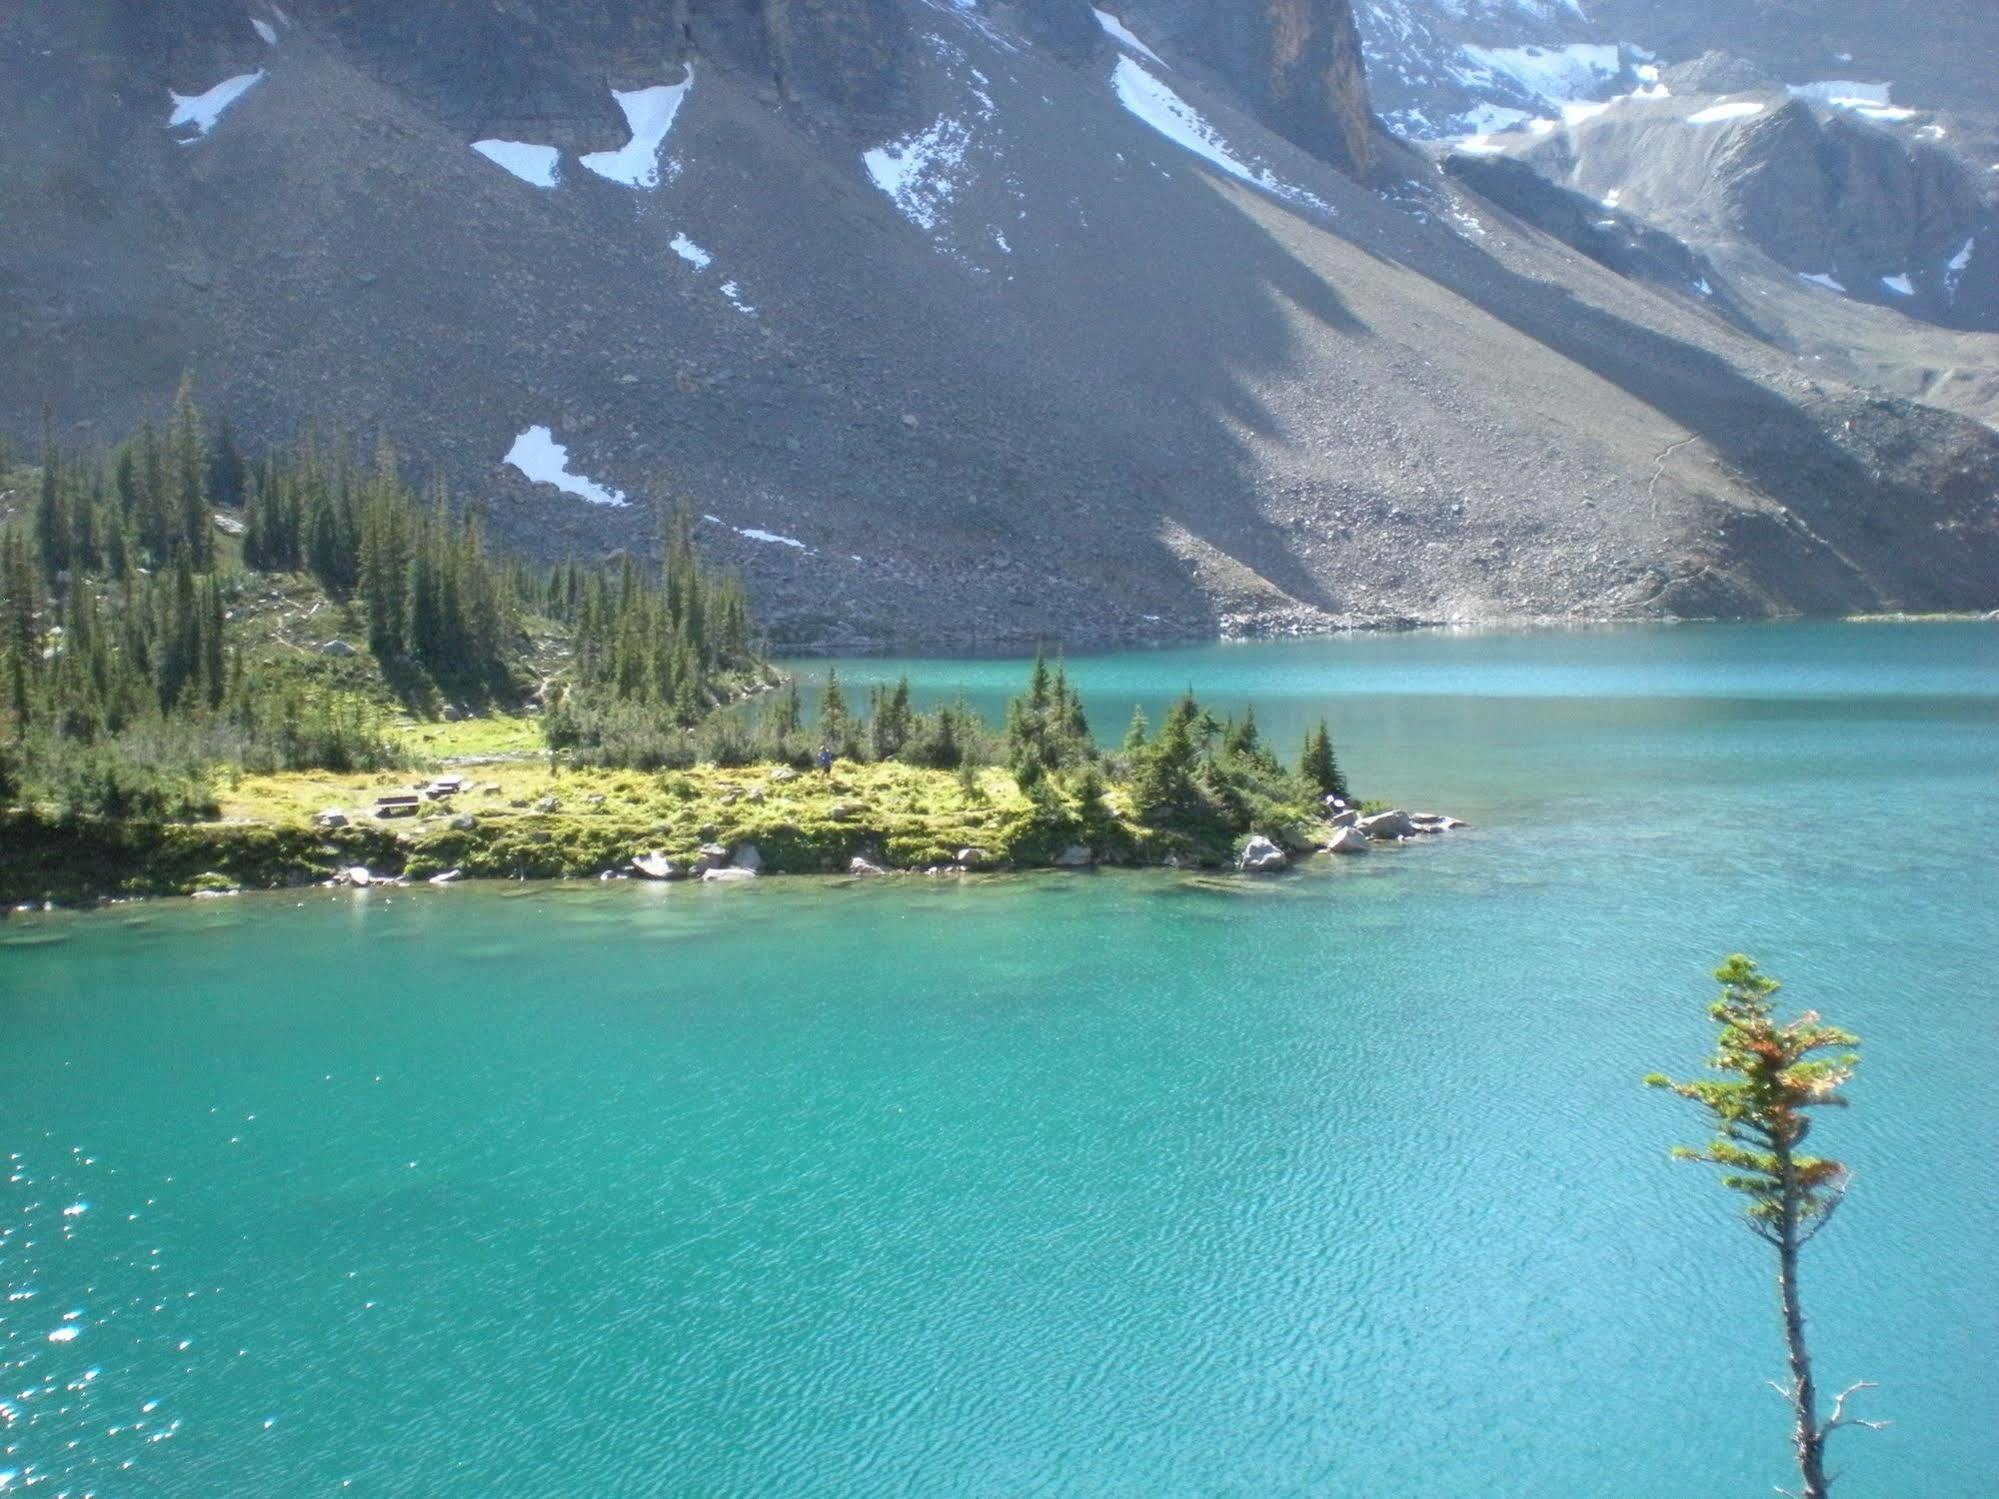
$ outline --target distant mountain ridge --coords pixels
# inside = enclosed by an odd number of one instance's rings
[[[541,557],[637,545],[659,500],[691,504],[709,552],[740,567],[781,645],[1080,643],[1405,621],[1999,606],[1999,456],[1983,233],[1991,208],[1956,156],[1820,103],[1771,97],[1768,120],[1714,126],[1736,155],[1681,157],[1699,106],[1648,75],[1696,59],[1584,40],[1631,17],[1665,28],[1664,8],[1545,3],[1125,0],[1112,11],[1069,0],[863,0],[406,6],[371,0],[235,5],[48,0],[1,20],[0,426],[29,441],[46,399],[65,434],[105,436],[161,408],[184,367],[253,440],[299,429],[392,433],[412,464],[441,471],[506,540]],[[1425,107],[1407,61],[1422,44],[1432,75],[1530,36],[1612,51],[1575,75],[1594,95],[1668,89],[1546,130],[1497,115],[1447,170],[1389,130]],[[1920,246],[1910,289],[1842,296],[1803,278],[1814,234],[1840,222],[1855,267]],[[1820,203],[1792,204],[1798,162],[1825,163],[1832,142],[1851,160]],[[1865,179],[1894,216],[1870,245],[1848,198]],[[1525,85],[1489,59],[1459,115]],[[1623,154],[1637,162],[1622,208],[1594,173]],[[1960,219],[1975,246],[1953,271]]]

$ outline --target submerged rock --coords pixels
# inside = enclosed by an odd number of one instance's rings
[[[1432,813],[1415,813],[1410,815],[1409,819],[1414,832],[1422,834],[1439,834],[1465,826],[1462,821],[1444,814]]]

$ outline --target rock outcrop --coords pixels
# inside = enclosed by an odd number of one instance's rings
[[[1277,132],[1359,180],[1374,176],[1380,155],[1358,29],[1349,0],[1267,0],[1256,6],[1216,5],[1207,0],[1125,0],[1120,10],[1177,54],[1185,54],[1229,80],[1250,111]]]

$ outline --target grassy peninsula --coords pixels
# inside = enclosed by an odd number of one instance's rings
[[[1294,758],[1279,759],[1250,716],[1222,719],[1187,694],[1155,729],[1136,714],[1118,750],[1103,750],[1063,668],[1040,658],[997,726],[957,703],[919,711],[905,682],[853,704],[830,675],[808,722],[800,690],[763,660],[741,583],[702,564],[685,512],[661,507],[658,554],[537,569],[487,552],[476,505],[410,486],[386,442],[366,464],[314,437],[252,461],[224,423],[211,430],[185,386],[170,421],[104,453],[65,453],[50,440],[33,468],[0,457],[0,901],[15,903],[291,886],[364,870],[367,878],[680,877],[1157,862],[1280,868],[1289,850],[1368,847],[1345,782],[1323,722]],[[1413,830],[1392,820],[1375,837]]]

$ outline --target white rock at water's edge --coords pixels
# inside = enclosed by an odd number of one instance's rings
[[[1343,826],[1335,829],[1326,846],[1326,852],[1337,854],[1365,854],[1371,851],[1371,840],[1356,826]]]
[[[1053,862],[1056,867],[1067,868],[1088,867],[1093,861],[1093,854],[1089,848],[1081,845],[1070,845],[1061,851],[1055,858]]]
[[[1408,836],[1415,831],[1414,825],[1407,813],[1398,808],[1360,819],[1358,826],[1369,838],[1384,839]]]
[[[1238,867],[1246,873],[1263,873],[1280,871],[1288,867],[1289,859],[1283,850],[1269,838],[1260,835],[1249,838],[1238,857]]]

